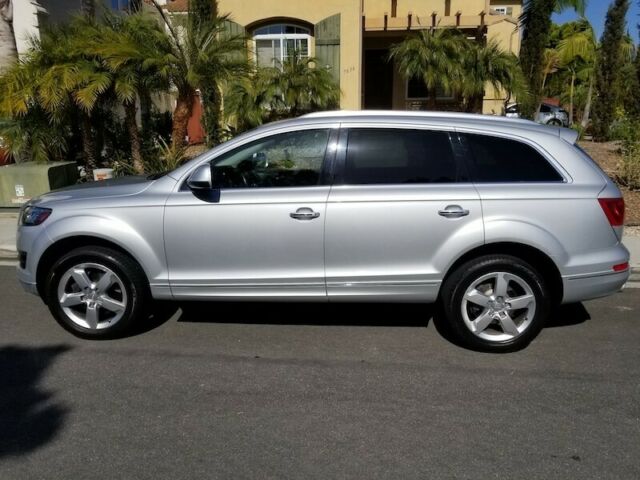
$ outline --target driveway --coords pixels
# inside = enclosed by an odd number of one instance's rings
[[[147,331],[123,340],[94,342],[78,340],[57,326],[40,300],[19,291],[12,268],[0,266],[0,479],[84,479],[88,478],[183,479],[209,478],[390,479],[431,478],[640,479],[640,289],[631,289],[613,297],[561,309],[555,319],[527,349],[513,354],[495,355],[472,352],[453,345],[441,336],[426,307],[406,305],[267,305],[209,304],[185,314],[168,304]]]

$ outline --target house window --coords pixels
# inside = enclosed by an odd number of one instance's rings
[[[111,8],[114,10],[125,10],[129,8],[129,0],[111,0]]]
[[[254,31],[256,58],[258,66],[263,67],[278,67],[295,53],[296,51],[300,57],[309,57],[309,44],[311,33],[308,28],[286,24],[276,24],[259,28]]]

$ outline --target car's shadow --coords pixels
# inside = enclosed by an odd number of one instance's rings
[[[355,326],[359,327],[386,326],[420,328],[427,328],[431,322],[441,336],[453,344],[464,347],[453,334],[449,324],[437,304],[375,303],[315,303],[275,302],[228,302],[224,301],[172,302],[156,302],[147,320],[134,331],[129,333],[129,337],[142,334],[159,327],[177,315],[177,322],[213,323],[224,324],[238,323],[244,324]],[[545,328],[567,327],[580,324],[590,319],[590,315],[582,303],[561,306],[554,309]]]
[[[436,304],[376,303],[303,303],[279,302],[189,302],[180,304],[181,311],[178,322],[196,322],[301,325],[373,326],[427,327],[430,321],[434,322],[436,328],[445,327],[446,320]],[[580,324],[591,318],[583,304],[563,305],[555,309],[545,328],[562,327]],[[164,309],[163,316],[170,314],[169,310]],[[176,304],[169,317],[175,313]]]
[[[182,312],[177,321],[186,322],[237,323],[252,324],[303,325],[368,326],[426,327],[433,316],[435,308],[431,305],[419,304],[357,303],[343,303],[337,304],[319,303],[259,302],[191,302],[179,304]]]

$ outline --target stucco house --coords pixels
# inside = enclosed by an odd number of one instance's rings
[[[457,27],[474,39],[496,39],[505,50],[518,54],[520,44],[518,20],[522,10],[522,0],[244,0],[218,0],[220,13],[230,13],[235,31],[246,35],[258,65],[269,65],[276,59],[282,60],[294,49],[306,55],[317,57],[324,68],[329,68],[342,90],[341,109],[425,109],[427,93],[422,82],[405,79],[387,59],[389,46],[400,41],[410,32],[431,27],[440,28]],[[483,103],[483,113],[501,113],[506,94],[487,88]],[[187,10],[188,0],[159,0],[166,10],[176,14]],[[443,109],[456,109],[457,100],[443,95],[438,97],[438,106]]]

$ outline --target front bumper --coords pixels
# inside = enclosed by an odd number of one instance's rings
[[[18,269],[18,280],[23,289],[28,293],[30,293],[39,296],[39,294],[36,283],[32,283],[28,281],[23,280],[21,277],[20,272],[21,274],[21,270],[18,266],[17,271]]]

